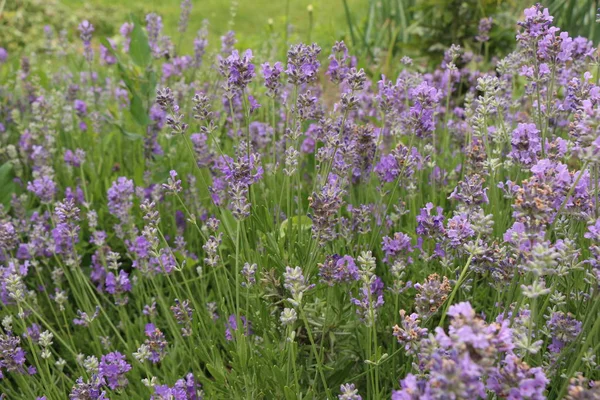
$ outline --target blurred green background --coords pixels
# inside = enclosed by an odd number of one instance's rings
[[[237,1],[223,0],[192,0],[193,6],[188,30],[182,40],[183,50],[191,50],[193,39],[203,20],[208,19],[210,23],[210,44],[214,49],[220,46],[220,36],[231,29],[236,30],[239,47],[254,47],[265,39],[271,31],[283,37],[285,30],[287,14],[291,28],[290,39],[307,41],[310,22],[308,9],[309,3],[313,8],[313,18],[311,40],[326,43],[332,43],[345,35],[347,28],[341,0],[241,0]],[[142,19],[146,13],[155,12],[162,16],[166,34],[178,39],[177,24],[180,12],[180,0],[6,0],[0,26],[0,46],[13,50],[33,45],[34,38],[43,38],[43,25],[51,25],[57,31],[64,29],[74,32],[79,21],[89,19],[96,28],[95,35],[111,36],[117,34],[121,24],[127,20],[129,13],[134,13]],[[354,9],[365,9],[369,0],[348,0]],[[268,25],[271,18],[272,26]]]
[[[193,7],[188,30],[181,41],[183,51],[191,51],[193,39],[203,20],[208,19],[210,23],[210,47],[217,50],[220,45],[219,37],[229,30],[235,29],[239,48],[259,48],[267,41],[288,38],[288,42],[315,41],[326,51],[337,40],[344,39],[363,64],[389,64],[406,54],[425,63],[437,63],[451,44],[459,44],[471,51],[500,57],[513,48],[518,19],[522,17],[524,8],[531,6],[536,1],[506,0],[236,0],[192,0]],[[180,0],[0,0],[0,47],[7,48],[12,55],[23,50],[31,52],[43,49],[45,41],[44,26],[50,25],[55,33],[65,28],[70,34],[76,34],[77,23],[88,18],[96,28],[95,37],[116,36],[120,26],[132,12],[143,20],[146,13],[155,12],[162,16],[166,33],[179,43],[177,27],[180,11]],[[554,17],[556,25],[567,31],[573,36],[586,36],[597,44],[600,40],[600,30],[596,21],[596,13],[600,0],[548,0],[542,2]],[[479,19],[492,16],[494,22],[486,48],[474,40],[477,33]],[[289,34],[285,34],[286,20],[291,28]],[[310,4],[313,9],[312,16],[308,10]]]

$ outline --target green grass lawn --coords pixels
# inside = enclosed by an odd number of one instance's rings
[[[211,47],[220,47],[219,37],[231,29],[236,30],[239,48],[256,47],[269,36],[264,34],[271,30],[278,35],[284,36],[287,10],[289,6],[289,23],[294,27],[289,42],[308,41],[310,20],[307,5],[313,5],[313,26],[310,37],[311,41],[316,41],[323,46],[328,46],[335,41],[344,38],[347,29],[342,0],[240,0],[236,2],[225,0],[192,0],[193,7],[188,31],[182,39],[183,50],[191,50],[193,39],[203,20],[207,18],[210,22]],[[90,20],[94,23],[94,13],[98,11],[109,14],[109,18],[114,18],[116,29],[129,13],[134,12],[141,16],[152,11],[162,15],[166,33],[178,41],[177,25],[180,11],[179,0],[136,0],[130,1],[108,0],[58,0],[63,4],[77,11],[80,16],[82,10],[89,10]],[[366,11],[367,0],[350,0],[349,4],[356,10],[364,3]],[[236,11],[232,21],[232,6]],[[272,29],[269,24],[270,19],[273,23]]]

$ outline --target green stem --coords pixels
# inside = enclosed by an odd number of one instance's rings
[[[303,321],[311,344],[311,348],[314,356],[317,363],[317,369],[322,381],[323,386],[328,397],[331,397],[331,394],[327,384],[327,382],[324,374],[322,362],[319,356],[310,325],[304,311],[304,309],[300,303],[299,309],[302,321]]]

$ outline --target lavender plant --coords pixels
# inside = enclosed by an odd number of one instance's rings
[[[598,207],[600,179],[600,58],[591,41],[562,32],[540,4],[526,9],[518,27],[516,49],[506,57],[487,64],[452,45],[438,68],[427,72],[405,56],[394,76],[368,77],[341,41],[329,51],[314,44],[293,44],[284,59],[275,59],[272,51],[239,49],[232,30],[213,48],[208,42],[208,24],[189,20],[191,1],[182,2],[179,33],[197,28],[192,54],[182,54],[180,39],[166,36],[158,13],[122,23],[118,38],[97,38],[92,22],[82,21],[66,46],[49,50],[44,58],[22,56],[19,63],[4,62],[12,56],[0,50],[0,385],[0,398],[15,399],[305,399],[598,399],[600,339],[600,223]],[[476,41],[485,42],[491,20],[481,20]]]

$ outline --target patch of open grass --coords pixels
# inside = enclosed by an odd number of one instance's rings
[[[188,51],[192,48],[193,39],[203,20],[208,19],[210,23],[210,44],[212,48],[220,46],[219,37],[231,29],[236,30],[239,47],[253,47],[265,40],[266,34],[271,31],[283,37],[285,33],[286,18],[293,29],[289,37],[291,41],[315,41],[324,47],[343,38],[347,30],[342,4],[336,0],[243,0],[235,2],[224,0],[192,0],[193,6],[188,30],[181,41],[183,50]],[[155,12],[162,16],[166,34],[171,35],[177,43],[179,34],[177,28],[180,10],[178,0],[119,1],[115,0],[96,0],[92,2],[79,0],[61,0],[62,3],[75,9],[89,10],[90,19],[94,19],[94,12],[99,9],[114,15],[116,26],[132,12],[142,16],[150,12]],[[360,9],[361,5],[367,5],[367,0],[349,0],[354,9]],[[309,4],[313,6],[312,20],[312,30],[308,8]],[[268,24],[272,20],[272,27]]]

